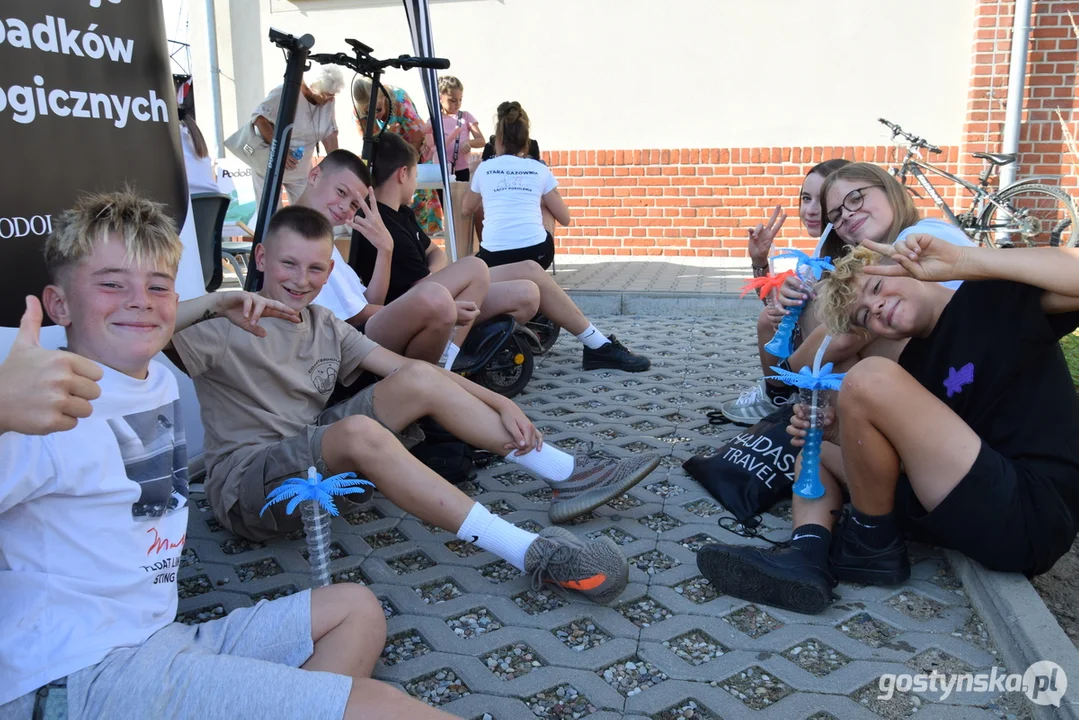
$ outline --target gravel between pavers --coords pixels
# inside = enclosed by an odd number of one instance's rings
[[[214,588],[209,579],[206,575],[199,575],[194,577],[178,579],[178,598],[185,599],[209,592]]]
[[[395,528],[392,528],[363,536],[363,540],[373,549],[378,549],[384,547],[390,546],[408,541],[408,538]]]
[[[647,597],[617,606],[617,611],[628,620],[639,627],[647,627],[673,616],[670,611],[653,599]]]
[[[772,631],[783,627],[783,623],[773,617],[763,610],[753,605],[748,605],[727,615],[724,619],[743,633],[755,639]]]
[[[602,536],[606,536],[619,545],[623,545],[628,543],[635,542],[636,538],[623,530],[615,526],[610,526],[601,530],[596,530],[587,534],[587,537],[594,540]]]
[[[890,641],[900,633],[897,629],[863,612],[852,617],[838,626],[839,630],[853,639],[861,641],[874,648],[880,648]]]
[[[674,591],[698,605],[703,604],[719,597],[719,594],[711,583],[702,576],[696,576],[673,587]]]
[[[725,690],[751,708],[755,710],[761,710],[773,704],[792,692],[791,688],[781,681],[775,678],[758,666],[753,666],[724,680],[712,684]]]
[[[443,669],[410,682],[405,685],[406,692],[432,706],[438,706],[471,694],[470,690],[450,669]]]
[[[679,544],[692,552],[697,553],[703,546],[718,542],[715,538],[704,533],[699,533],[679,541]]]
[[[459,637],[465,639],[473,638],[488,632],[492,632],[503,627],[502,623],[485,608],[476,608],[466,613],[446,621],[450,629]]]
[[[617,663],[597,672],[601,677],[617,691],[624,696],[631,697],[657,685],[669,677],[652,664],[642,661],[639,657],[634,657],[629,660]]]
[[[567,601],[563,599],[550,590],[544,589],[537,592],[530,589],[513,597],[513,601],[525,612],[530,615],[542,614],[566,605]]]
[[[273,558],[266,558],[266,559],[244,564],[236,567],[236,573],[239,581],[243,583],[283,573],[285,571],[278,562]]]
[[[589,617],[555,629],[553,633],[559,640],[572,650],[579,652],[596,647],[611,639],[609,635],[595,625]]]
[[[570,685],[562,685],[546,691],[541,692],[525,700],[526,704],[537,717],[553,720],[576,720],[596,712],[597,708],[583,695]]]
[[[431,647],[425,643],[420,635],[413,631],[400,632],[388,638],[381,654],[381,661],[385,666],[390,666],[422,656],[432,651]]]
[[[435,566],[436,563],[423,553],[418,551],[415,551],[410,553],[393,558],[387,561],[387,565],[396,573],[400,575],[416,572]]]
[[[480,574],[492,583],[499,584],[506,582],[520,576],[522,572],[504,560],[499,560],[482,566],[479,570]]]
[[[657,533],[662,533],[677,528],[684,524],[677,519],[663,512],[659,512],[644,517],[639,520],[641,524]]]
[[[520,677],[544,665],[534,650],[525,643],[518,643],[514,645],[504,647],[482,656],[480,659],[494,676],[500,680],[507,681]]]
[[[823,677],[840,668],[850,662],[850,658],[818,640],[812,639],[801,643],[783,652],[782,656],[809,672],[819,677]]]
[[[672,707],[652,716],[652,720],[721,720],[717,716],[711,713],[696,701],[688,698]]]
[[[898,611],[914,619],[923,621],[938,618],[943,616],[946,606],[934,600],[913,592],[904,592],[888,600],[888,604]]]
[[[426,604],[437,604],[451,600],[462,595],[461,589],[451,580],[439,580],[413,589]]]
[[[678,560],[667,555],[658,550],[651,550],[628,559],[629,563],[649,575],[653,575],[668,570],[681,564]]]
[[[482,549],[468,541],[458,539],[445,543],[446,548],[459,557],[466,558],[483,552]]]
[[[729,649],[707,634],[699,630],[695,630],[664,642],[663,645],[683,660],[695,666],[700,665],[724,654]]]

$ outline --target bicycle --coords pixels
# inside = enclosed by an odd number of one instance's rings
[[[989,180],[999,168],[1016,162],[1016,154],[973,153],[973,157],[985,160],[985,168],[979,176],[977,185],[933,165],[923,158],[921,151],[939,155],[943,150],[923,139],[903,130],[899,125],[880,117],[879,122],[892,130],[892,140],[903,138],[906,142],[906,156],[899,168],[892,168],[891,172],[913,196],[921,197],[907,182],[907,175],[913,176],[947,218],[978,242],[990,247],[1041,246],[1061,246],[1074,247],[1079,241],[1079,215],[1070,196],[1059,188],[1044,183],[1054,179],[1048,176],[1036,176],[1017,181],[997,190],[989,188]],[[973,195],[970,207],[957,215],[941,196],[924,171],[928,171],[960,185]]]

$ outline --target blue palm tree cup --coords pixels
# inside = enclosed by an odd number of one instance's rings
[[[820,477],[820,455],[823,438],[824,413],[827,408],[828,392],[839,390],[845,373],[832,373],[832,363],[820,365],[820,360],[831,336],[827,336],[818,352],[814,370],[804,366],[797,374],[772,366],[777,375],[770,377],[800,390],[800,402],[809,414],[810,425],[801,454],[801,468],[793,488],[794,494],[807,499],[821,498],[825,492]]]
[[[325,479],[317,471],[315,467],[309,467],[307,478],[290,478],[267,495],[267,502],[261,510],[260,515],[274,504],[287,500],[286,513],[291,515],[299,505],[307,544],[313,587],[322,587],[331,584],[330,567],[330,518],[338,516],[339,512],[334,501],[334,497],[362,493],[365,487],[375,487],[370,481],[359,478],[352,472],[335,475]]]
[[[787,308],[788,312],[781,321],[774,336],[764,347],[765,351],[778,358],[784,359],[790,356],[794,350],[793,343],[794,331],[804,309],[804,305]],[[773,259],[792,257],[797,259],[796,273],[804,285],[811,285],[819,280],[825,271],[835,270],[830,257],[816,258],[797,250],[791,250],[775,256]],[[830,231],[830,224],[825,232]]]

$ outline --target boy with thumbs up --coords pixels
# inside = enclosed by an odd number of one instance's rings
[[[56,221],[44,253],[52,282],[42,294],[49,316],[67,330],[68,353],[42,350],[37,344],[42,309],[31,299],[10,358],[0,367],[0,407],[7,411],[0,447],[0,720],[28,720],[58,706],[73,718],[137,717],[142,718],[357,718],[361,716],[448,717],[369,677],[385,641],[385,621],[380,603],[367,588],[345,583],[243,608],[197,627],[174,622],[178,600],[176,580],[188,524],[187,462],[184,429],[175,378],[153,358],[171,342],[174,330],[220,315],[251,334],[262,336],[261,317],[298,321],[298,315],[279,302],[245,293],[215,293],[180,304],[173,285],[183,245],[162,206],[127,192],[86,196]]]

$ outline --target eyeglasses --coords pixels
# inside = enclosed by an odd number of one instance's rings
[[[864,190],[882,186],[876,185],[870,185],[852,190],[845,196],[840,206],[828,212],[826,216],[826,220],[834,225],[839,221],[844,209],[854,213],[863,207],[864,199]]]

